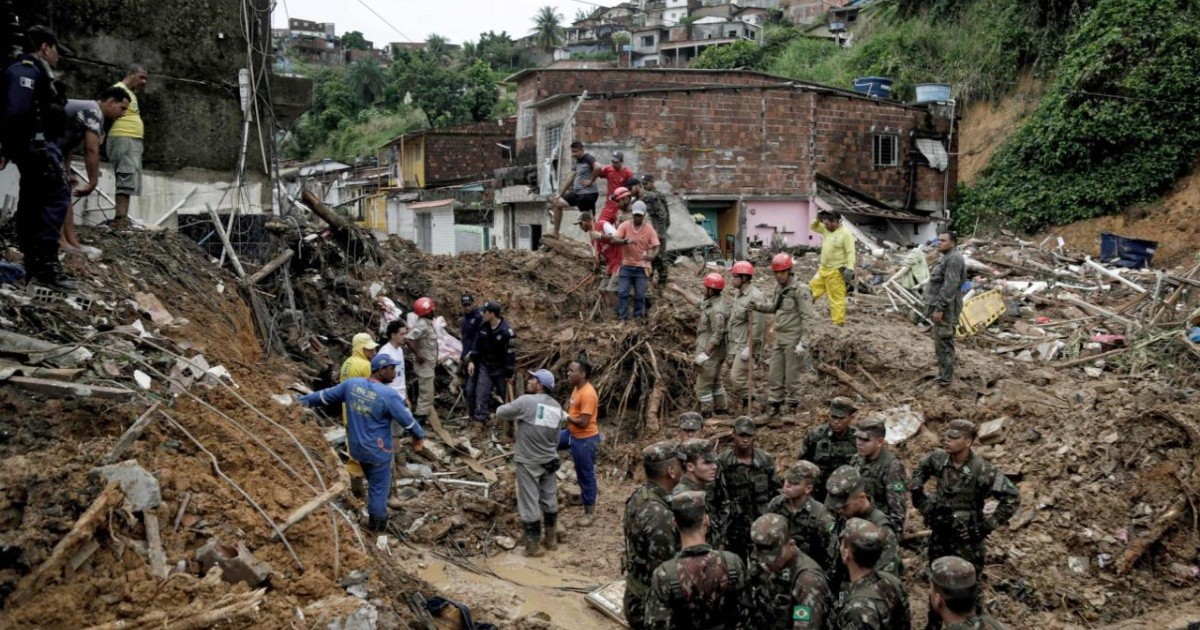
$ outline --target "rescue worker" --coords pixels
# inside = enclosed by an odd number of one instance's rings
[[[751,414],[750,403],[751,393],[748,388],[749,378],[754,366],[751,346],[760,353],[763,345],[766,318],[762,316],[754,317],[750,304],[764,303],[764,297],[760,291],[752,285],[755,268],[749,261],[736,261],[732,267],[731,281],[733,288],[728,327],[728,351],[733,357],[729,376],[732,396],[741,403],[741,413]]]
[[[780,485],[776,475],[774,459],[767,452],[754,446],[756,429],[753,420],[747,416],[741,416],[735,420],[733,427],[732,447],[722,452],[718,457],[717,499],[723,511],[719,538],[725,541],[725,548],[744,558],[748,556],[751,545],[749,534],[750,524],[765,512],[768,504],[779,491]]]
[[[865,482],[853,466],[843,466],[832,474],[827,485],[828,492],[825,505],[837,518],[838,525],[834,530],[835,545],[847,519],[860,518],[873,523],[881,528],[884,542],[884,549],[876,568],[900,576],[903,571],[903,566],[899,553],[899,535],[885,514],[874,505],[865,491]],[[829,572],[831,582],[835,588],[841,584],[845,577],[845,566],[833,566]],[[837,558],[836,549],[831,549],[831,556]]]
[[[646,607],[653,573],[659,565],[675,556],[679,549],[679,536],[668,500],[672,491],[680,480],[681,470],[677,457],[677,445],[671,441],[663,441],[649,445],[642,450],[643,467],[647,480],[645,484],[634,491],[626,501],[623,522],[625,552],[622,564],[626,575],[623,602],[623,610],[626,621],[633,630],[646,629]]]
[[[690,439],[680,442],[678,453],[683,472],[680,482],[673,491],[674,495],[683,492],[699,491],[705,493],[711,525],[708,530],[707,541],[713,548],[719,548],[724,544],[718,535],[720,516],[720,506],[717,500],[715,483],[718,467],[714,441],[705,439]]]
[[[473,409],[478,376],[473,377],[468,373],[467,368],[470,353],[483,321],[482,311],[476,307],[474,297],[468,294],[463,294],[460,299],[462,318],[460,329],[460,337],[462,348],[460,355],[460,373],[464,378],[464,397],[468,415],[473,415]]]
[[[843,227],[841,215],[823,210],[809,227],[812,231],[822,235],[822,244],[817,275],[812,278],[810,285],[814,302],[828,293],[831,319],[835,326],[844,326],[845,320],[847,287],[851,285],[854,275],[856,262],[855,241],[853,235]]]
[[[500,406],[495,413],[498,420],[516,422],[516,436],[514,450],[518,514],[524,528],[526,557],[544,556],[543,548],[553,551],[557,546],[557,470],[562,465],[556,450],[559,428],[564,418],[562,406],[550,395],[555,385],[555,378],[549,370],[530,371],[525,387],[526,393],[509,403]]]
[[[839,557],[848,571],[849,581],[839,596],[830,625],[832,629],[911,630],[911,614],[906,592],[898,577],[890,573],[876,569],[879,557],[886,549],[885,536],[877,525],[859,518],[852,518],[846,523],[839,546]]]
[[[671,496],[671,509],[680,537],[681,550],[676,556],[657,567],[653,574],[649,599],[646,609],[646,628],[657,630],[679,629],[722,630],[734,627],[738,620],[740,599],[745,586],[746,572],[743,561],[733,552],[714,550],[705,540],[710,523],[703,492],[684,492]]]
[[[825,497],[827,480],[834,470],[851,462],[857,453],[855,433],[848,429],[858,408],[853,401],[844,397],[837,397],[830,401],[828,422],[809,430],[805,437],[798,459],[812,462],[820,468],[821,474],[812,495],[819,501],[823,501]]]
[[[371,361],[376,354],[378,343],[367,333],[356,333],[352,339],[352,354],[343,363],[339,371],[338,382],[344,382],[351,378],[366,378],[371,376]],[[353,495],[361,497],[364,492],[364,473],[362,468],[352,456],[347,461],[346,468],[351,477],[351,487]],[[347,425],[349,416],[347,406],[342,406],[343,426]],[[389,385],[396,379],[393,375],[393,379],[388,381]]]
[[[651,174],[646,174],[641,177],[642,191],[640,198],[646,204],[647,216],[659,235],[660,245],[658,252],[653,262],[653,268],[656,279],[656,283],[660,291],[668,284],[668,272],[670,265],[668,258],[668,233],[670,225],[670,218],[669,209],[663,197],[655,189],[655,179]]]
[[[391,422],[396,422],[413,435],[412,450],[419,452],[423,449],[424,430],[409,412],[401,399],[388,385],[395,376],[396,361],[388,355],[377,355],[370,362],[370,378],[353,377],[333,387],[296,398],[304,407],[344,403],[348,413],[347,442],[351,457],[360,463],[367,480],[368,489],[367,509],[369,517],[368,525],[371,531],[383,534],[387,526],[387,498],[390,492],[394,449]]]
[[[432,321],[436,308],[434,303],[429,297],[422,297],[414,302],[413,310],[417,317],[415,324],[410,328],[405,340],[406,346],[413,356],[414,369],[418,382],[418,398],[414,415],[422,424],[426,423],[429,415],[433,411],[435,370],[438,360],[439,346],[437,336]]]
[[[748,302],[748,308],[764,313],[776,314],[775,335],[775,344],[770,358],[768,403],[770,407],[769,416],[773,418],[779,415],[784,404],[791,413],[800,400],[800,376],[802,369],[801,360],[807,350],[803,339],[808,336],[813,322],[812,297],[808,286],[795,279],[793,271],[794,263],[790,254],[780,253],[773,257],[771,264],[777,283],[773,299],[770,303]]]
[[[712,417],[714,410],[718,413],[724,414],[728,413],[726,394],[722,380],[722,370],[727,351],[727,339],[728,306],[721,295],[725,287],[725,279],[718,273],[708,273],[703,280],[705,296],[700,303],[700,319],[696,332],[696,352],[695,363],[699,368],[695,385],[695,393],[700,404],[702,417],[706,419]]]
[[[1004,630],[1005,626],[987,614],[976,613],[975,604],[979,599],[975,568],[970,562],[956,556],[945,556],[932,562],[930,568],[929,610],[934,612],[945,622],[947,630]]]
[[[67,99],[62,84],[54,78],[52,68],[57,66],[63,48],[53,32],[41,26],[33,26],[25,32],[24,52],[5,71],[1,89],[5,89],[4,108],[0,113],[0,170],[12,161],[20,174],[20,191],[15,218],[17,244],[23,255],[26,275],[29,281],[53,290],[71,292],[77,289],[76,282],[64,274],[58,255],[61,230],[70,207],[70,187],[58,141],[66,132],[67,119],[66,114]]]
[[[508,323],[502,316],[502,307],[499,302],[490,300],[485,303],[483,310],[483,323],[479,330],[468,358],[468,376],[476,380],[475,397],[473,401],[474,419],[480,422],[486,422],[490,413],[490,405],[494,391],[504,401],[506,382],[514,376],[516,359],[515,334]]]
[[[824,627],[832,608],[832,593],[821,566],[797,547],[796,541],[790,537],[787,520],[781,515],[771,513],[759,517],[751,526],[751,538],[754,546],[748,566],[748,582],[742,598],[740,627],[758,630],[793,630]]]
[[[679,419],[676,439],[681,443],[689,439],[702,437],[704,419],[699,412],[690,411],[682,414]]]
[[[931,273],[925,292],[927,316],[933,324],[932,332],[938,367],[937,385],[944,387],[949,386],[953,380],[956,360],[955,331],[963,307],[961,287],[967,278],[964,258],[957,248],[957,235],[951,231],[939,235],[937,248],[941,255]]]
[[[831,559],[829,553],[833,541],[831,537],[836,525],[835,518],[823,505],[812,497],[813,489],[821,476],[820,469],[811,462],[800,460],[791,465],[784,473],[780,495],[771,500],[767,507],[767,512],[782,516],[787,524],[789,535],[799,550],[823,567],[828,567]]]
[[[903,533],[907,510],[907,472],[904,465],[887,446],[885,438],[886,428],[884,421],[878,418],[868,418],[859,422],[855,428],[857,454],[850,464],[857,468],[865,483],[867,492],[873,503],[881,509],[892,523],[896,532]]]

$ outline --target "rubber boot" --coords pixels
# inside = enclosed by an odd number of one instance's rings
[[[373,517],[369,517],[368,528],[371,531],[379,534],[383,534],[387,532],[387,526],[388,522],[386,518]]]
[[[729,409],[727,399],[725,395],[714,395],[714,401],[715,413],[721,415],[728,415]]]
[[[706,420],[712,418],[713,414],[713,409],[709,406],[702,406],[700,412],[702,418]]]
[[[749,396],[742,396],[741,401],[742,415],[752,415],[753,412],[751,408],[751,400]]]
[[[595,516],[595,506],[584,506],[584,515],[580,522],[580,526],[590,526],[594,520]]]
[[[768,414],[768,418],[771,419],[777,418],[781,412],[781,402],[770,402],[770,409]]]
[[[544,531],[542,543],[546,550],[553,551],[557,549],[558,543],[558,533],[556,528],[557,516],[557,512],[543,512]]]
[[[42,286],[61,292],[75,292],[78,288],[77,283],[64,273],[61,263],[56,259],[49,261],[43,261],[37,267],[32,276],[32,280]]]
[[[541,545],[541,522],[537,521],[532,522],[523,523],[525,531],[525,555],[528,557],[542,557],[545,553]]]

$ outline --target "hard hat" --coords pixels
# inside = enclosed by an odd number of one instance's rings
[[[794,263],[791,255],[787,253],[779,253],[772,258],[771,265],[772,272],[778,272],[792,270]]]
[[[716,290],[723,290],[725,287],[725,280],[721,274],[713,272],[706,275],[703,281],[704,286]]]
[[[610,197],[613,201],[616,201],[631,195],[631,193],[628,188],[624,187],[617,187],[613,192]]]
[[[428,315],[434,311],[435,306],[432,300],[426,297],[422,297],[415,301],[413,308],[414,312],[419,316],[423,317]]]
[[[753,276],[755,273],[755,268],[749,261],[736,261],[732,267],[731,272],[736,275],[748,275]]]

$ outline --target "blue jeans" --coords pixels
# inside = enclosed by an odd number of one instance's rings
[[[620,269],[618,279],[618,316],[621,321],[629,320],[628,308],[631,286],[635,292],[634,318],[646,318],[646,294],[648,287],[649,279],[642,267],[623,265]]]
[[[391,487],[392,473],[392,461],[380,462],[382,463],[359,462],[365,475],[368,487],[367,498],[367,509],[370,517],[385,519],[387,515],[387,501]]]
[[[484,421],[488,418],[493,391],[497,393],[504,399],[505,377],[504,368],[489,368],[477,363],[474,380],[474,387],[469,390],[474,396],[470,403],[473,411],[474,420]]]
[[[562,429],[559,435],[558,450],[570,449],[576,473],[578,483],[581,489],[581,498],[584,506],[595,506],[598,492],[598,486],[595,471],[596,460],[598,449],[602,441],[602,435],[598,434],[592,437],[579,439],[571,436],[568,429]]]

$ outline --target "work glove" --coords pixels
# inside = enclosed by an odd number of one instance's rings
[[[796,346],[794,350],[797,355],[801,355],[806,351],[806,347],[803,341],[799,341]]]
[[[696,357],[695,364],[699,366],[705,364],[709,360],[710,356],[704,352],[700,352]]]
[[[845,284],[848,286],[851,284],[854,276],[854,269],[847,267],[841,267],[841,274]]]
[[[745,347],[739,354],[739,358],[744,362],[748,362],[751,357],[751,353],[749,347]]]

